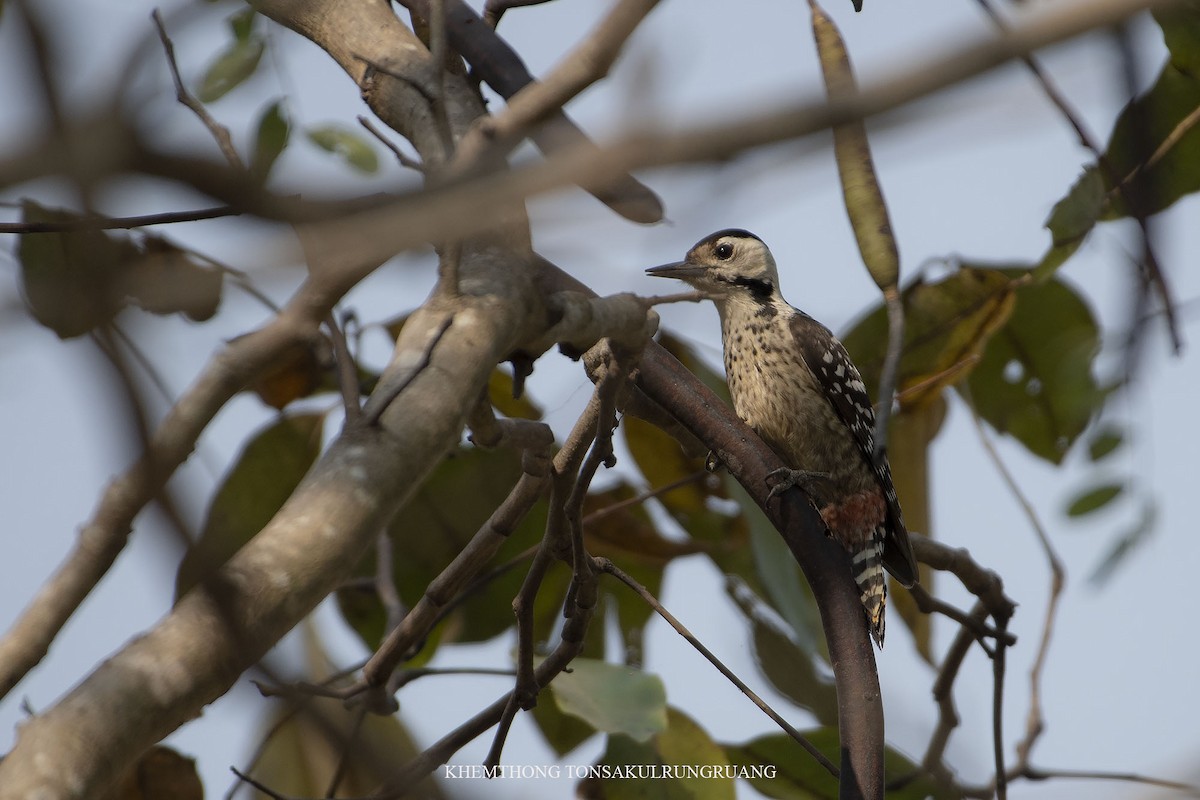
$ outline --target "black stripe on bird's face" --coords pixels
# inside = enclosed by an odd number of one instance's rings
[[[770,280],[739,276],[728,281],[734,285],[747,288],[754,299],[762,303],[768,302],[774,292],[774,286]]]

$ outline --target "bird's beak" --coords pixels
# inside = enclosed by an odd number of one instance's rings
[[[645,273],[651,276],[682,279],[684,280],[702,277],[707,271],[706,267],[693,264],[687,261],[682,261],[649,268]]]

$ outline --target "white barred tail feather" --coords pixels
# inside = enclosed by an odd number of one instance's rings
[[[885,610],[887,594],[886,579],[883,564],[884,545],[887,533],[886,529],[881,526],[875,529],[869,543],[851,557],[855,581],[860,593],[860,599],[867,617],[870,633],[877,646],[882,648],[885,634]]]

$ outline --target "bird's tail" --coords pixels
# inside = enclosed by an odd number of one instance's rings
[[[883,555],[886,530],[881,526],[874,529],[870,538],[862,549],[853,554],[852,561],[855,579],[868,620],[870,632],[877,646],[882,649],[885,633],[886,579],[883,567]]]

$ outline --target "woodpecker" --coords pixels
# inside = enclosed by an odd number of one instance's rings
[[[885,631],[886,584],[884,566],[905,588],[917,583],[918,573],[885,454],[874,460],[874,412],[862,378],[840,341],[822,324],[785,301],[779,290],[778,270],[771,252],[759,237],[739,228],[716,231],[693,246],[683,261],[648,269],[648,275],[681,279],[713,298],[721,319],[725,370],[735,411],[775,452],[787,466],[768,475],[772,497],[797,484],[811,497],[831,536],[848,551],[871,635],[881,649]]]

